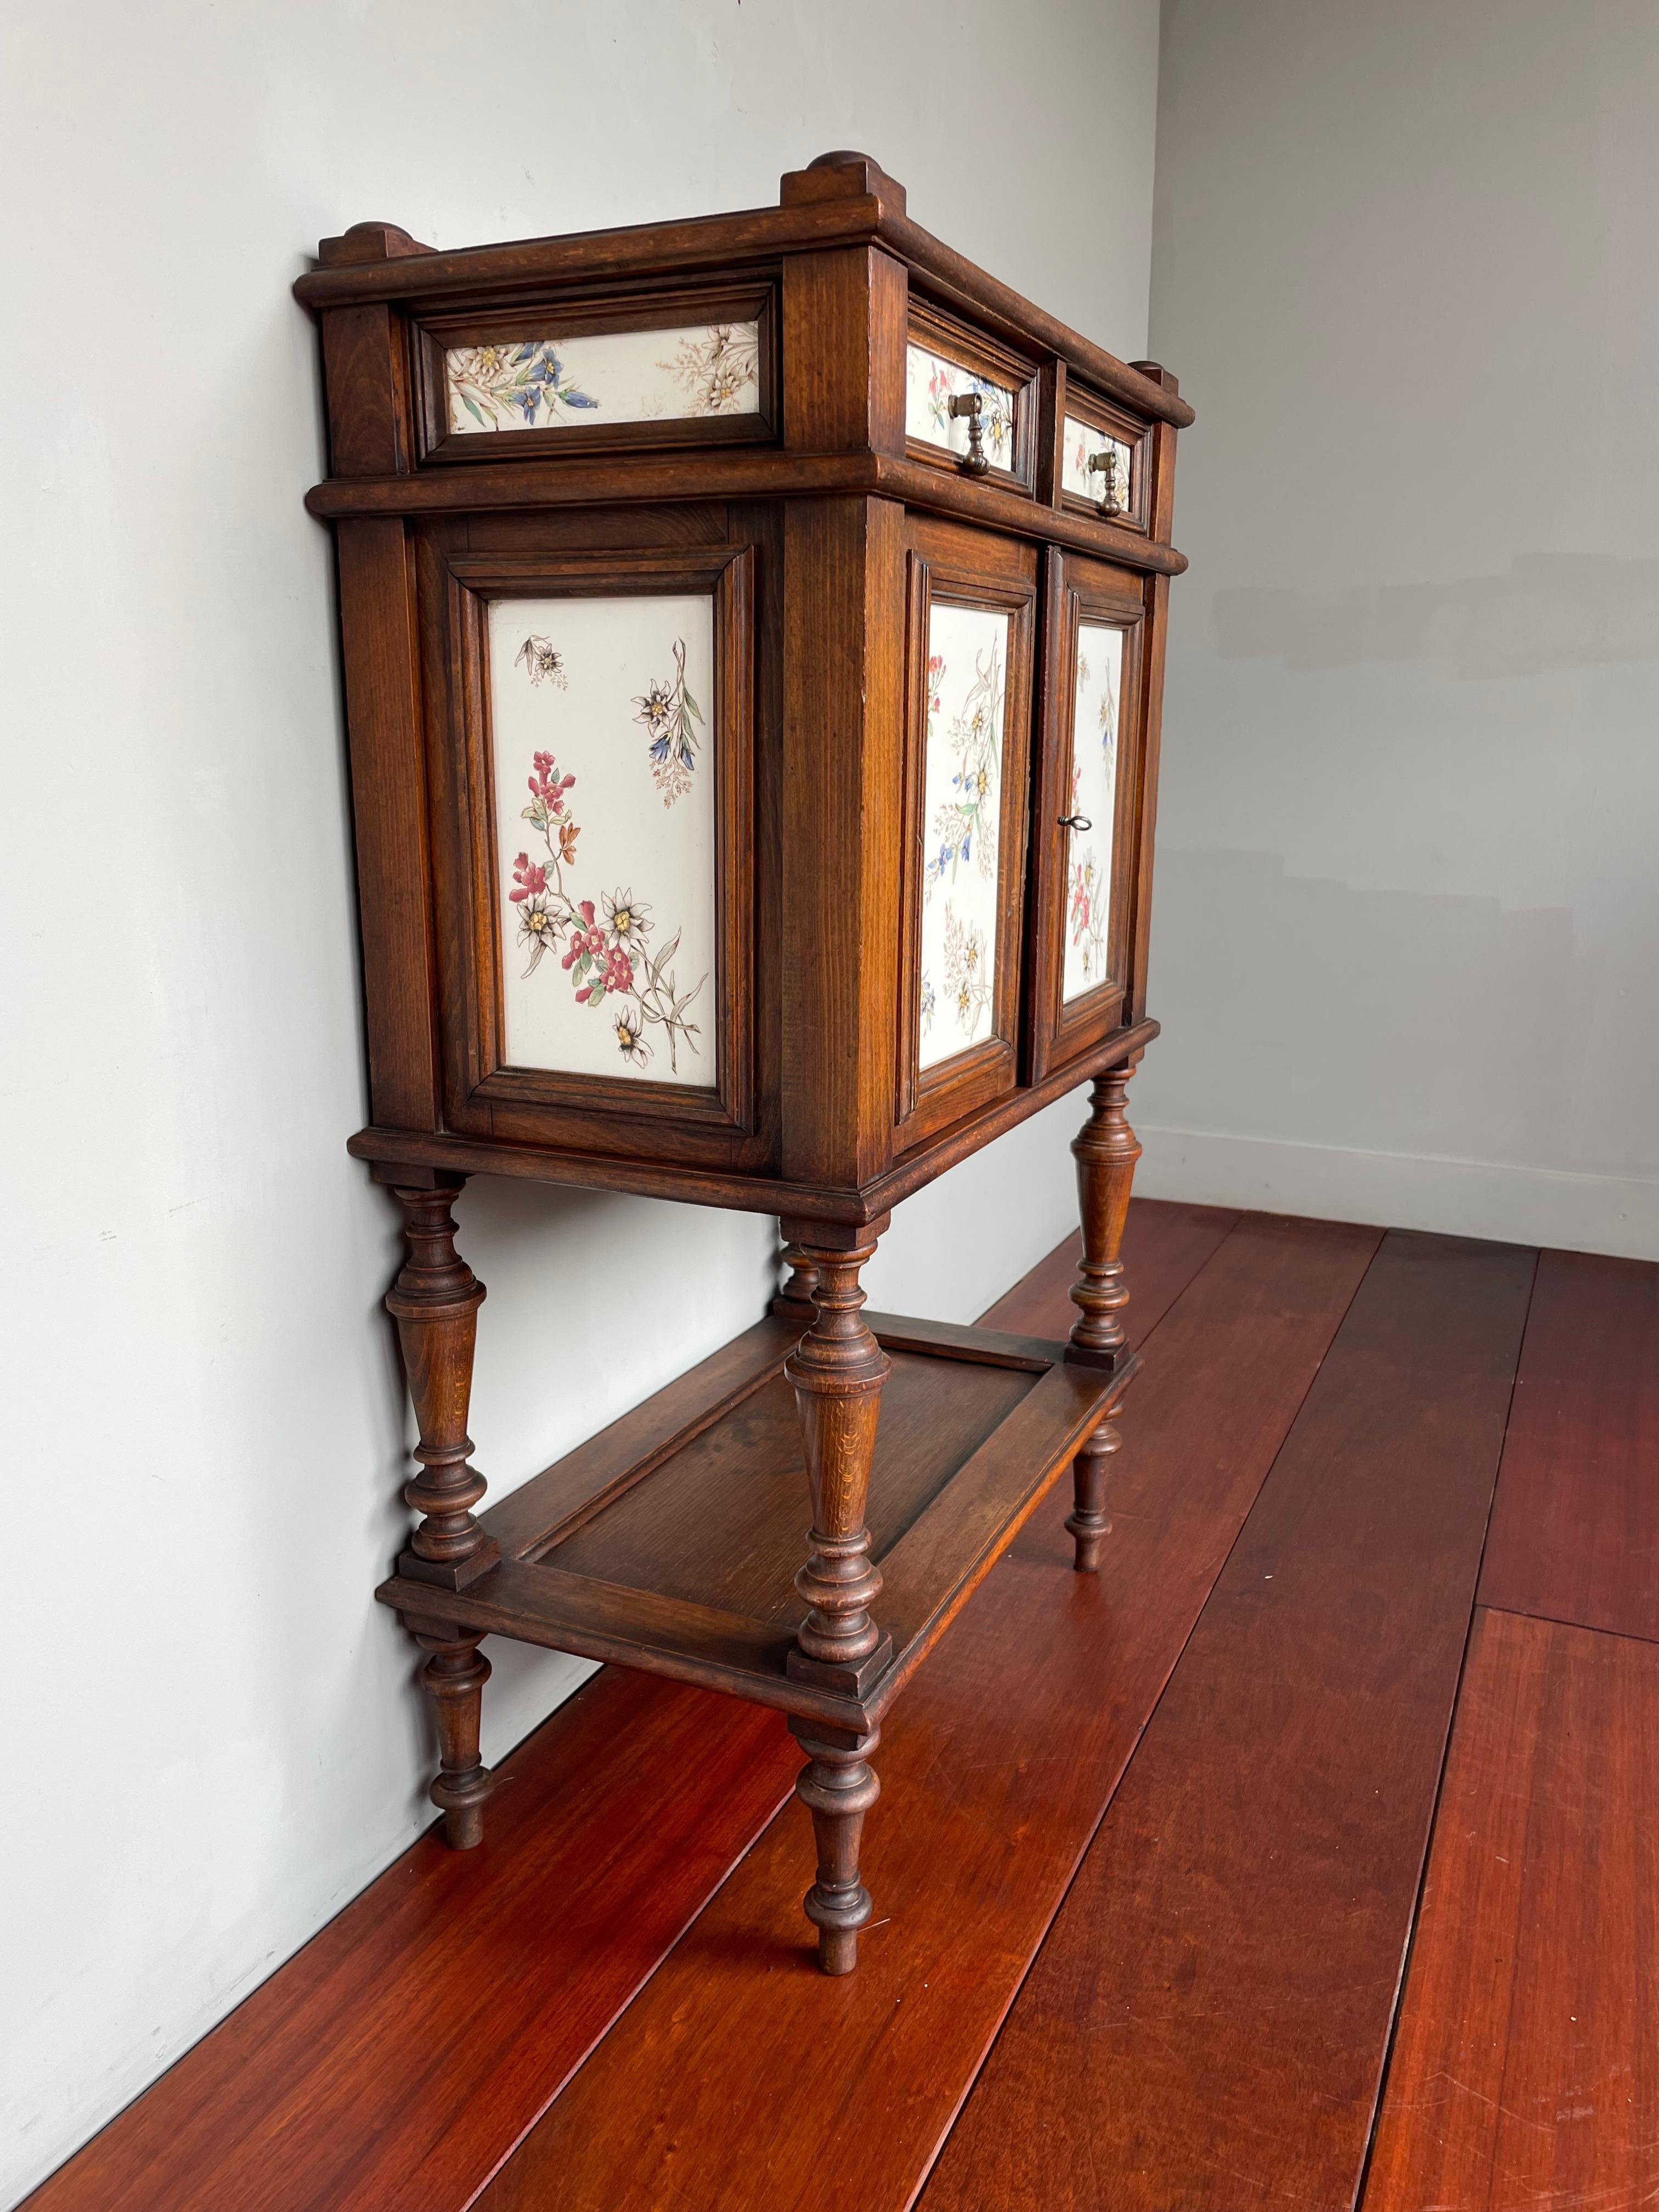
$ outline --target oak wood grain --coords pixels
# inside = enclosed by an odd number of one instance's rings
[[[808,1522],[805,1465],[793,1390],[781,1374],[678,1452],[661,1476],[637,1486],[547,1557],[572,1573],[606,1577],[793,1627],[805,1609],[793,1582]],[[901,1539],[939,1490],[1034,1388],[1030,1372],[898,1352],[883,1393],[870,1487],[868,1522],[873,1554],[879,1560]]]
[[[1250,1217],[1160,1323],[1115,1487],[1118,1528],[1097,1577],[1076,1577],[1058,1506],[1042,1511],[944,1640],[886,1724],[879,1766],[889,1799],[928,1808],[926,1820],[869,1818],[862,1866],[879,1916],[863,1933],[858,1974],[829,1984],[811,1969],[799,1935],[800,1816],[775,1822],[479,2201],[490,2212],[565,2204],[624,2212],[672,2204],[679,2212],[821,2206],[829,2172],[836,2201],[866,2212],[896,2212],[909,2201],[1008,2002],[1376,1247],[1373,1231]]]
[[[447,1849],[434,1829],[28,2199],[27,2212],[459,2212],[541,2111],[789,1791],[799,1759],[774,1715],[619,1669],[597,1676],[498,1768],[485,1843],[462,1854]]]
[[[1659,1267],[1647,1262],[1550,1250],[1541,1255],[1481,1580],[1480,1599],[1488,1606],[1659,1640]]]
[[[1659,2201],[1659,1646],[1485,1609],[1478,1614],[1364,2206],[1365,2212],[1621,2212]]]
[[[753,1326],[526,1482],[483,1516],[483,1524],[510,1559],[536,1558],[556,1532],[568,1530],[632,1481],[641,1480],[661,1459],[688,1443],[778,1372],[799,1330],[769,1317]]]
[[[1383,1242],[1169,1685],[1137,1754],[924,2194],[925,2212],[1042,2205],[1043,2212],[1347,2204],[1358,2181],[1450,1718],[1535,1256],[1516,1248],[1391,1232]]]

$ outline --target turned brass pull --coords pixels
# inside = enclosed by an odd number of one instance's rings
[[[1079,814],[1073,814],[1060,817],[1058,825],[1079,833],[1085,833],[1092,830],[1093,825],[1091,818]]]
[[[969,475],[979,476],[988,472],[989,462],[984,449],[981,419],[983,404],[982,394],[975,392],[951,396],[948,404],[948,414],[953,419],[966,419],[968,425],[968,450],[961,458],[962,471]]]
[[[1100,513],[1104,519],[1115,519],[1127,511],[1119,495],[1118,483],[1119,461],[1115,449],[1091,455],[1086,465],[1089,474],[1103,473],[1105,483],[1102,496],[1097,503]]]

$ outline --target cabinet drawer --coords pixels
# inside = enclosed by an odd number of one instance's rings
[[[502,457],[772,440],[778,422],[775,297],[771,284],[744,288],[690,289],[597,301],[570,299],[504,313],[439,314],[416,325],[413,333],[422,462],[498,462]]]
[[[921,303],[913,303],[907,343],[905,425],[907,451],[915,458],[1026,491],[1032,490],[1037,407],[1036,367],[973,329]],[[976,442],[971,401],[979,400]]]
[[[1068,385],[1062,417],[1059,479],[1061,503],[1138,530],[1146,529],[1150,486],[1150,439],[1144,428],[1105,402]]]

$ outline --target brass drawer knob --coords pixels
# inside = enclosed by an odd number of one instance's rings
[[[1109,450],[1089,457],[1087,466],[1089,474],[1103,474],[1104,488],[1097,506],[1103,519],[1115,519],[1127,511],[1120,495],[1118,481],[1119,462],[1115,450]]]
[[[982,395],[975,392],[951,396],[948,403],[949,416],[954,419],[966,419],[968,425],[968,449],[961,459],[962,472],[974,476],[981,476],[988,472],[989,462],[984,449],[981,419],[983,404]]]

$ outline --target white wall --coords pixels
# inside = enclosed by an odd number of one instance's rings
[[[1173,592],[1151,1004],[1167,1028],[1137,1087],[1145,1190],[1659,1257],[1659,15],[1646,0],[1167,0],[1161,80],[1151,343],[1200,411],[1178,465],[1176,538],[1194,564]]]
[[[991,0],[897,7],[876,0],[497,2],[482,15],[419,0],[166,0],[137,9],[95,0],[90,9],[9,9],[0,27],[0,171],[8,211],[0,617],[5,627],[7,1143],[6,1396],[11,1468],[7,1851],[0,2010],[0,2203],[33,2184],[282,1960],[423,1826],[431,1751],[405,1640],[369,1594],[397,1549],[404,1415],[381,1295],[396,1258],[389,1204],[342,1150],[364,1112],[329,544],[300,503],[322,468],[314,332],[288,293],[318,235],[385,218],[441,246],[768,203],[781,173],[832,145],[863,145],[908,185],[915,216],[1126,357],[1145,347],[1158,29],[1154,0],[1047,0],[1010,20]],[[612,1198],[479,1182],[461,1202],[464,1247],[487,1282],[473,1431],[497,1495],[757,1316],[769,1290],[770,1224]],[[969,1316],[1051,1246],[1073,1220],[1068,1102],[904,1209],[872,1278],[882,1302]],[[574,1663],[496,1650],[485,1752],[498,1756],[580,1679]],[[657,1285],[683,1291],[684,1319],[665,1326]]]

